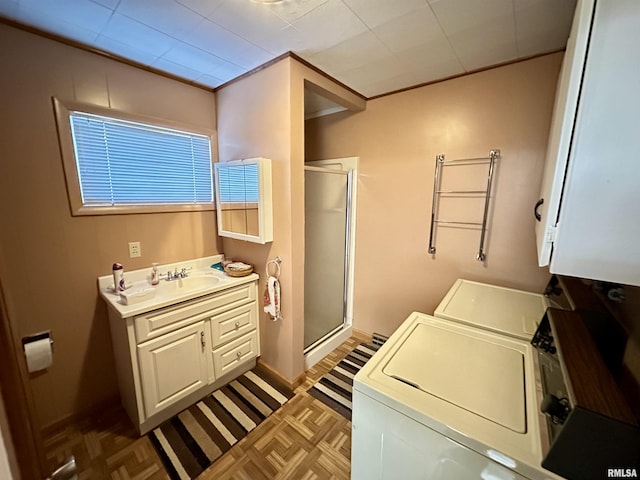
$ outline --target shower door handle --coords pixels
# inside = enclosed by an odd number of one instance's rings
[[[539,207],[543,205],[544,201],[543,197],[536,202],[536,203],[534,207],[534,215],[537,221],[540,222],[542,217],[541,218],[541,214],[538,211]]]

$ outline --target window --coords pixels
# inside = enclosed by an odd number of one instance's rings
[[[54,99],[71,208],[74,215],[193,210],[213,209],[212,161],[211,157],[212,141],[212,132],[178,125],[166,121],[141,117],[92,106],[64,103]]]

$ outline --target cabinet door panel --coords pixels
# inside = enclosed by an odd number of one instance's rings
[[[640,189],[637,182],[640,177],[640,141],[638,132],[640,51],[637,47],[637,32],[640,21],[640,3],[636,0],[608,0],[597,2],[578,113],[558,224],[557,235],[550,266],[551,272],[573,276],[640,286],[640,250],[637,245],[640,234],[640,216],[637,209],[640,204]]]
[[[577,5],[570,36],[568,40],[564,59],[558,82],[541,188],[540,197],[543,202],[537,210],[541,217],[535,227],[539,265],[544,266],[549,265],[552,249],[554,230],[557,220],[574,126],[574,121],[579,102],[582,79],[589,42],[590,28],[594,6],[594,0],[581,0]]]
[[[138,348],[141,381],[146,417],[150,416],[204,386],[208,383],[206,346],[205,321],[197,323],[142,344]]]

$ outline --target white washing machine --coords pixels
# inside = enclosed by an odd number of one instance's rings
[[[458,279],[435,310],[434,316],[463,323],[529,341],[533,336],[548,306],[548,301],[544,295],[461,279]]]
[[[540,428],[541,420],[537,401],[533,347],[526,341],[419,313],[412,313],[355,377],[353,391],[352,448],[352,480],[382,479],[477,480],[555,479],[560,478],[540,467],[542,456]]]

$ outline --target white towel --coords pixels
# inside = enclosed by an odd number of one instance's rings
[[[279,280],[273,276],[269,276],[267,280],[267,285],[264,294],[264,311],[270,315],[272,320],[275,321],[282,318],[280,307],[280,287]]]

